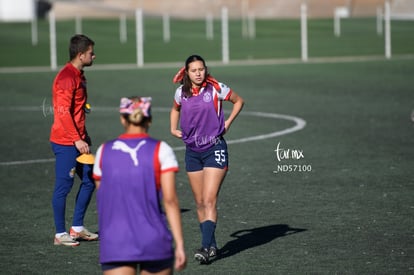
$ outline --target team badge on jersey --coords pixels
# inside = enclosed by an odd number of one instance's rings
[[[207,92],[208,93],[204,93],[203,97],[203,101],[207,103],[210,102],[211,102],[212,99],[211,94]]]

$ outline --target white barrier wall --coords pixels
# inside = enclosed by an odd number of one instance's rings
[[[34,18],[35,14],[35,0],[0,0],[0,21],[15,22],[29,22]]]

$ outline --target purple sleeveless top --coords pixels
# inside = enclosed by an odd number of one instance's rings
[[[215,145],[224,130],[224,114],[222,108],[216,108],[219,104],[217,96],[213,96],[213,86],[208,83],[205,88],[201,90],[199,95],[188,98],[182,97],[181,102],[180,126],[182,131],[182,138],[187,147],[192,150],[198,152],[203,152]]]
[[[105,263],[121,261],[146,261],[167,259],[173,257],[172,236],[167,227],[167,221],[161,207],[161,194],[156,185],[159,173],[158,160],[159,141],[149,137],[143,138],[118,138],[104,144],[101,159],[102,175],[100,187],[97,191],[97,200],[99,223],[100,247],[100,262]]]

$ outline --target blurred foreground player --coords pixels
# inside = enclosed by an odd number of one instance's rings
[[[97,189],[97,199],[100,241],[100,261],[104,275],[124,274],[135,274],[139,268],[141,274],[172,274],[174,266],[177,271],[185,268],[186,262],[179,204],[176,192],[175,175],[178,170],[178,164],[174,153],[171,147],[163,141],[156,140],[147,134],[151,123],[151,98],[130,97],[121,99],[120,110],[120,121],[126,131],[117,138],[105,143],[98,148],[93,173]],[[173,245],[173,239],[175,244],[175,253]]]

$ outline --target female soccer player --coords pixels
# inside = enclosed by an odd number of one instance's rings
[[[182,139],[186,146],[185,160],[187,173],[194,196],[202,238],[201,243],[201,248],[196,250],[194,258],[203,264],[208,263],[211,258],[217,256],[217,246],[215,236],[215,231],[217,220],[217,210],[216,206],[219,190],[228,169],[228,156],[227,145],[223,136],[229,129],[232,123],[242,109],[244,102],[242,98],[224,84],[219,82],[209,75],[204,59],[198,55],[193,55],[187,58],[185,65],[174,78],[173,82],[182,84],[175,90],[174,103],[170,113],[170,123],[172,135]],[[230,115],[225,119],[222,107],[222,101],[229,101],[234,104]],[[180,125],[181,130],[177,127]]]
[[[104,275],[125,274],[136,274],[138,266],[142,274],[172,274],[175,259],[175,270],[182,270],[186,264],[180,212],[175,186],[175,172],[179,170],[176,158],[170,146],[163,142],[150,137],[147,132],[151,123],[151,98],[130,97],[121,99],[120,110],[120,120],[125,129],[124,133],[117,138],[107,142],[100,146],[97,151],[93,173],[97,189],[97,201],[100,241],[100,260]],[[172,244],[172,238],[175,242],[175,254]],[[167,226],[167,220],[170,226],[171,233]]]

